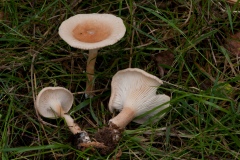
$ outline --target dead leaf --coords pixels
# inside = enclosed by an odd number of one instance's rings
[[[227,37],[226,44],[226,48],[229,50],[231,54],[240,56],[240,32],[235,33],[237,34],[231,35],[228,39]]]
[[[160,76],[163,77],[165,72],[167,71],[162,67],[161,66],[161,65],[170,66],[173,64],[174,58],[174,54],[172,52],[168,51],[163,51],[161,52],[160,52],[156,54],[153,55],[153,59],[155,62],[158,68]]]
[[[3,20],[4,16],[4,12],[0,11],[0,21]]]

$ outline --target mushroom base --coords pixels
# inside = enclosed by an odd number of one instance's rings
[[[124,129],[122,129],[113,124],[111,124],[110,127],[105,127],[97,132],[95,135],[95,137],[96,141],[104,144],[106,146],[102,148],[100,148],[98,149],[101,154],[106,155],[112,152],[116,147],[122,135],[122,133]]]

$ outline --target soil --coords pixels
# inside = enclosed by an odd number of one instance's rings
[[[112,125],[109,127],[105,127],[101,129],[95,134],[95,138],[97,142],[103,143],[106,147],[98,149],[101,154],[106,155],[112,152],[116,147],[117,146],[122,134],[123,130],[123,129],[118,128],[117,126]]]

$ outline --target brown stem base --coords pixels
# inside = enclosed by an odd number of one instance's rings
[[[104,127],[104,128],[99,130],[95,135],[95,138],[97,142],[103,143],[106,147],[98,149],[101,154],[106,155],[112,152],[116,147],[122,135],[123,129],[118,128],[117,126],[111,125],[109,126],[111,127]]]

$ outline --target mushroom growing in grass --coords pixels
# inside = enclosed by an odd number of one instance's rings
[[[74,121],[71,116],[66,113],[71,109],[73,102],[73,94],[68,90],[62,87],[46,87],[40,91],[36,99],[36,107],[35,107],[39,113],[41,115],[44,117],[53,119],[60,118],[58,117],[64,118],[70,130],[76,137],[79,142],[84,143],[89,143],[90,139],[87,133],[88,132],[83,131]]]
[[[98,52],[99,49],[106,46],[115,44],[118,41],[125,35],[126,29],[122,19],[111,14],[101,14],[93,13],[91,14],[79,14],[75,15],[64,21],[62,23],[59,28],[59,33],[60,37],[72,47],[85,50],[89,50],[86,69],[87,76],[87,80],[85,93],[86,97],[92,96],[92,92],[94,88],[94,73],[95,63]]]
[[[99,131],[95,136],[97,141],[105,144],[105,146],[110,146],[110,148],[114,149],[109,142],[109,136],[107,141],[108,142],[104,141],[104,135],[108,133],[112,139],[111,143],[117,143],[121,135],[121,133],[124,129],[132,120],[138,123],[142,124],[152,118],[154,118],[154,122],[158,121],[162,118],[165,113],[161,114],[161,110],[162,111],[170,106],[169,101],[170,101],[170,97],[164,94],[157,94],[157,90],[159,86],[164,83],[160,79],[140,69],[136,68],[129,68],[124,70],[119,71],[113,76],[111,84],[111,95],[109,103],[109,109],[112,113],[114,109],[120,111],[120,113],[109,121],[109,127],[106,127]],[[135,119],[133,118],[139,117],[139,118]]]

